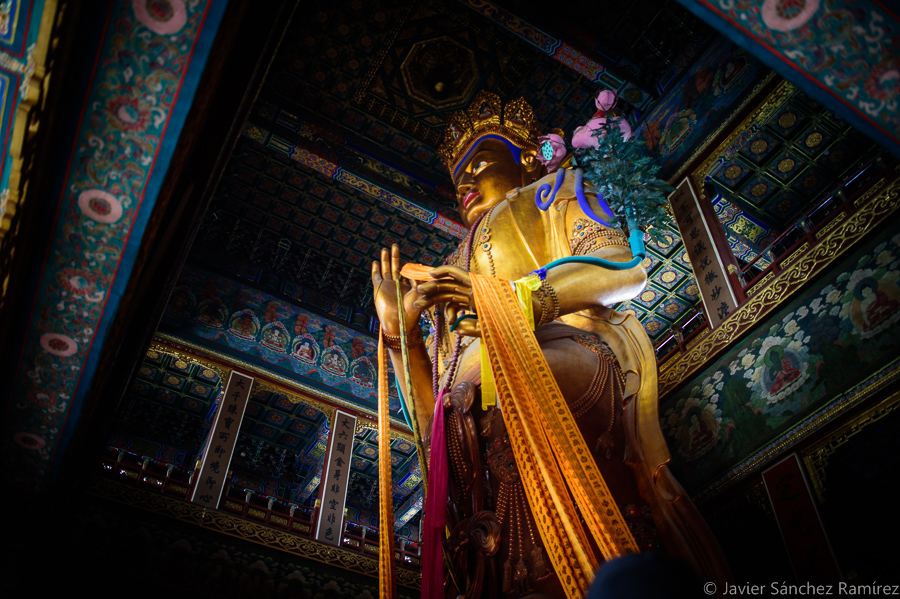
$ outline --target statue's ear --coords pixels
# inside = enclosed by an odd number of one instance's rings
[[[520,160],[523,167],[523,182],[526,184],[536,181],[544,175],[544,166],[537,158],[537,149],[526,148],[521,151],[521,156]]]

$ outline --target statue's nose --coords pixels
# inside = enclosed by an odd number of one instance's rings
[[[465,197],[474,185],[474,181],[470,173],[464,172],[461,176],[457,184],[457,188],[458,196],[461,198]]]

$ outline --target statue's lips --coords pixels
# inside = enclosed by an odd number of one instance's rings
[[[465,209],[476,199],[481,195],[479,191],[473,191],[466,195],[463,201],[463,208]]]

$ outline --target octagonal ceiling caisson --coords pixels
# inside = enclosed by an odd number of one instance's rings
[[[471,49],[465,47],[447,36],[442,36],[433,39],[414,43],[400,67],[404,83],[410,96],[431,108],[438,110],[463,106],[472,93],[479,79],[474,54]]]

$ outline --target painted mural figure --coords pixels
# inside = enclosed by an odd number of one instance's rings
[[[863,316],[863,330],[869,330],[888,318],[900,308],[900,302],[889,297],[887,293],[879,288],[878,282],[871,278],[866,278],[859,283],[854,291],[854,297],[860,301],[860,306]]]
[[[444,586],[447,597],[572,597],[584,592],[565,572],[559,547],[546,541],[561,524],[534,517],[549,473],[523,470],[516,434],[510,434],[504,408],[510,397],[498,388],[497,405],[480,405],[483,386],[480,325],[473,303],[473,273],[513,282],[557,259],[579,253],[622,263],[633,258],[624,234],[605,227],[591,227],[590,239],[583,238],[589,219],[576,200],[576,174],[566,170],[556,201],[544,212],[534,202],[541,184],[553,184],[557,174],[547,176],[538,155],[535,121],[530,107],[522,98],[503,106],[497,95],[481,92],[466,111],[452,115],[441,153],[457,188],[458,208],[470,234],[445,265],[430,272],[436,280],[414,285],[402,278],[399,248],[386,249],[372,268],[375,301],[395,372],[405,369],[397,340],[400,330],[395,286],[400,284],[410,349],[408,366],[414,399],[419,427],[428,447],[429,425],[435,404],[431,367],[441,376],[437,388],[452,390],[443,402],[450,453],[450,499],[446,551],[455,571]],[[621,515],[632,552],[663,549],[692,565],[705,580],[727,580],[727,568],[704,522],[668,470],[668,452],[656,415],[655,356],[640,323],[605,307],[637,296],[647,283],[644,269],[602,270],[579,263],[551,270],[532,296],[536,340],[616,505],[603,508]],[[424,343],[417,325],[424,312],[436,332]],[[641,413],[642,405],[652,403],[652,416]],[[701,443],[707,441],[711,431],[697,431]],[[582,584],[594,575],[586,571]],[[537,484],[524,485],[525,476]],[[447,326],[456,321],[454,334]]]
[[[314,354],[312,349],[308,341],[304,340],[301,346],[297,349],[297,353],[298,357],[307,361],[314,361]]]

